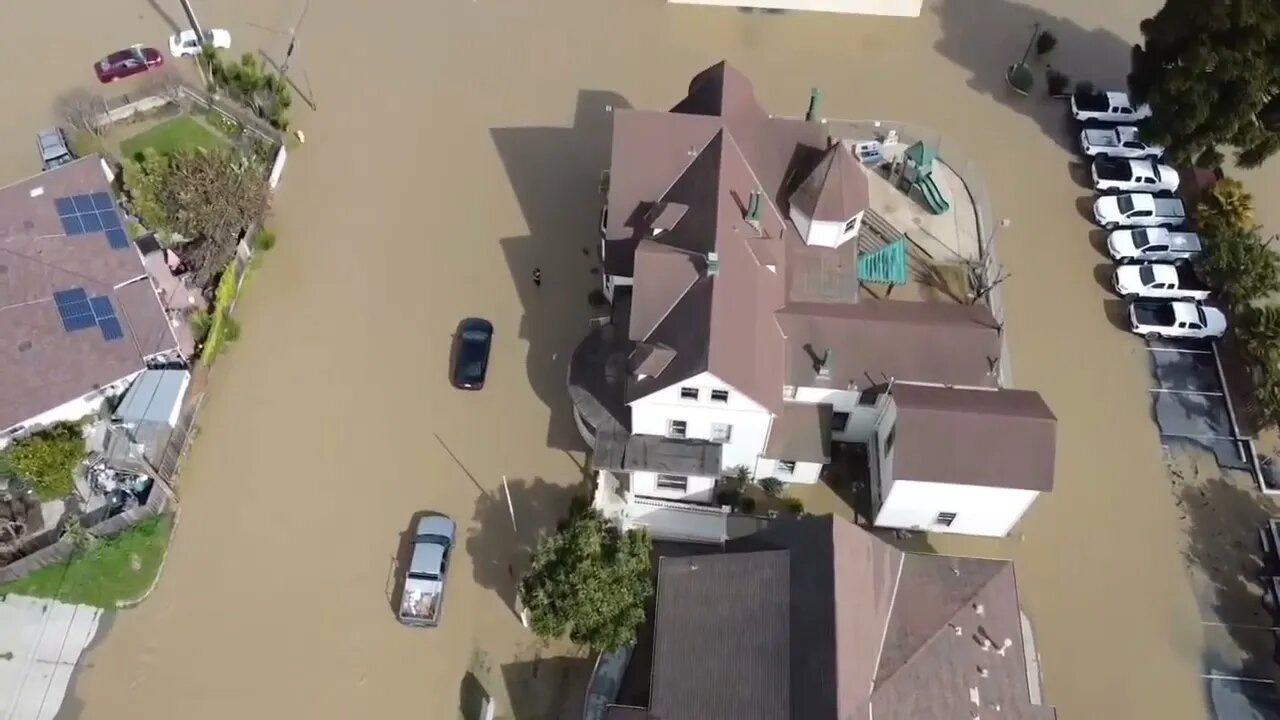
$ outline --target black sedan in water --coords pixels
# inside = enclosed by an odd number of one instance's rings
[[[478,318],[468,318],[460,323],[455,337],[451,376],[453,385],[458,389],[479,390],[483,388],[486,375],[494,326],[486,320]]]

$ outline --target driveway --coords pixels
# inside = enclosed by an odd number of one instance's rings
[[[308,143],[292,153],[273,221],[281,238],[243,304],[243,336],[219,362],[181,486],[185,514],[164,579],[148,603],[119,617],[78,678],[68,716],[222,718],[233,716],[343,718],[358,715],[450,717],[466,677],[475,677],[498,696],[501,718],[569,718],[586,661],[538,642],[520,627],[508,605],[528,550],[578,487],[582,458],[563,389],[565,360],[586,329],[599,171],[608,160],[608,107],[669,107],[695,71],[725,57],[742,65],[770,112],[800,115],[814,86],[822,88],[822,115],[897,119],[939,129],[941,156],[981,174],[996,217],[1011,220],[999,237],[1007,325],[1019,386],[1041,390],[1060,419],[1058,485],[1005,544],[938,538],[940,550],[1013,556],[1043,662],[1046,696],[1064,720],[1123,717],[1201,718],[1205,707],[1200,658],[1204,645],[1150,412],[1148,353],[1139,340],[1113,329],[1102,308],[1107,295],[1089,276],[1098,259],[1073,200],[1082,193],[1067,177],[1072,137],[1060,102],[1008,95],[1002,69],[1021,54],[1035,22],[1059,35],[1053,66],[1103,84],[1122,82],[1128,47],[1156,2],[934,0],[919,20],[745,13],[640,0],[553,0],[537,3],[449,0],[364,5],[311,3],[289,73],[318,108],[294,107]],[[71,14],[60,4],[20,3],[6,10],[11,26],[57,30],[66,50],[45,53],[47,32],[21,34],[0,45],[0,60],[25,69],[39,55],[39,82],[16,84],[0,128],[0,168],[13,178],[34,171],[32,133],[47,122],[50,90],[86,77],[95,57],[135,41],[164,42],[166,4],[128,0],[126,8],[82,1]],[[397,625],[388,598],[398,546],[413,511],[444,511],[459,521],[464,550],[455,560],[441,628],[418,632]],[[261,48],[280,58],[289,28],[301,14],[301,1],[207,0],[198,9],[204,22],[232,30],[237,51]],[[482,393],[455,393],[445,379],[450,335],[459,318],[477,315],[493,320],[497,333],[490,384]],[[499,491],[503,474],[511,479],[516,526]],[[534,266],[543,269],[541,289],[529,281]]]

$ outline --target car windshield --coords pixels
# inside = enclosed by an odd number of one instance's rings
[[[1150,244],[1150,239],[1146,230],[1139,229],[1131,232],[1134,247],[1137,249],[1141,249]]]
[[[1199,322],[1202,327],[1207,327],[1207,317],[1203,307],[1197,306],[1197,318]]]
[[[487,338],[487,333],[480,330],[468,330],[463,333],[462,337],[464,341],[478,343],[483,343]]]
[[[1141,281],[1144,286],[1149,286],[1154,284],[1155,282],[1154,270],[1149,265],[1145,265],[1139,268],[1139,276]]]
[[[1122,196],[1118,199],[1117,203],[1119,210],[1124,214],[1128,214],[1134,210],[1134,204],[1132,198],[1128,196]]]

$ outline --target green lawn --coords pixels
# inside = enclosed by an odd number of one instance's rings
[[[163,122],[121,142],[121,151],[124,158],[133,158],[147,147],[154,148],[159,154],[165,154],[180,150],[200,147],[207,148],[214,148],[223,144],[224,140],[213,131],[191,116],[183,115]]]
[[[118,601],[133,600],[141,596],[151,585],[163,560],[170,536],[171,521],[168,515],[147,519],[120,535],[101,541],[96,548],[76,557],[69,563],[45,567],[11,583],[0,585],[0,595],[13,594],[57,599],[66,602],[115,609]]]

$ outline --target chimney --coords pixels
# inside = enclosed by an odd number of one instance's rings
[[[816,120],[818,101],[820,94],[818,88],[811,88],[811,93],[808,108],[805,117],[806,122],[812,122]]]
[[[979,676],[984,678],[989,677],[989,670],[984,667],[979,667],[978,670]]]
[[[984,615],[985,611],[984,605],[980,603],[974,605],[974,611],[980,616]]]
[[[718,273],[718,253],[714,252],[708,252],[706,255],[706,277],[715,277]]]
[[[833,363],[833,351],[827,348],[823,353],[818,370],[818,377],[822,379],[830,379]]]

